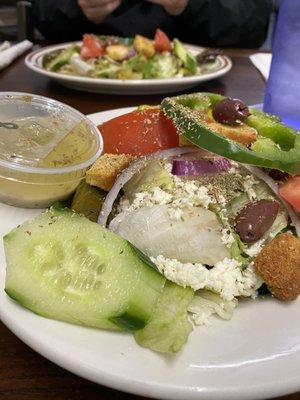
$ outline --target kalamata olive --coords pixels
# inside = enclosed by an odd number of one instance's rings
[[[235,225],[235,231],[240,237],[243,242],[249,244],[254,243],[260,239],[264,234],[272,225],[278,213],[279,209],[279,205],[276,201],[263,199],[258,201],[247,204],[238,214],[236,218]]]
[[[249,108],[244,104],[241,100],[232,98],[225,98],[219,102],[214,106],[212,110],[212,114],[215,120],[223,124],[232,125],[237,125],[242,123],[250,114]]]

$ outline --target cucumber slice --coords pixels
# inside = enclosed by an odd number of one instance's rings
[[[190,333],[192,330],[192,326],[188,319],[188,314],[187,309],[194,296],[194,291],[190,288],[184,288],[169,281],[167,281],[164,289],[159,298],[152,317],[146,327],[135,332],[135,338],[138,344],[158,352],[167,353],[173,353],[179,351],[186,342]]]
[[[27,222],[12,231],[4,237],[4,243],[7,265],[5,290],[8,295],[25,307],[42,316],[77,324],[100,328],[116,330],[131,330],[140,329],[146,325],[151,316],[159,296],[165,286],[165,278],[154,269],[145,264],[128,242],[110,231],[67,209],[50,209],[35,219]]]
[[[46,68],[51,71],[55,72],[59,71],[62,67],[68,64],[69,64],[71,57],[75,54],[80,52],[80,49],[76,46],[71,46],[61,51],[55,58],[50,61],[45,63]]]
[[[192,74],[196,74],[197,70],[197,61],[196,59],[185,47],[178,39],[174,39],[173,43],[174,43],[173,53],[182,61],[186,69]]]

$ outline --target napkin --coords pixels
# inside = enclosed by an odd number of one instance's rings
[[[0,52],[1,52],[11,47],[11,43],[7,41],[4,41],[4,42],[0,44]]]
[[[265,79],[266,80],[268,79],[269,75],[272,57],[273,56],[269,53],[256,53],[250,56],[250,59],[255,66],[261,73]]]
[[[5,50],[1,51],[0,56],[0,70],[6,67],[10,64],[18,57],[31,48],[33,45],[30,41],[26,40],[23,41]]]

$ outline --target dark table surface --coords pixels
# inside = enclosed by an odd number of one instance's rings
[[[123,393],[94,384],[65,371],[33,351],[18,339],[0,322],[0,400],[48,400],[52,399],[59,400],[130,400],[141,400],[145,398]],[[95,94],[73,91],[58,85],[47,78],[33,73],[25,67],[23,57],[0,73],[0,91],[18,91],[38,94],[54,98],[70,105],[87,114],[122,107],[143,104],[156,104],[160,102],[163,96],[118,96]],[[249,59],[249,51],[231,50],[226,52],[233,58],[233,68],[226,76],[200,85],[193,91],[212,91],[243,99],[249,104],[255,104],[263,101],[264,89],[265,84],[259,72],[254,68]],[[300,399],[300,393],[281,397],[280,400],[295,400]]]

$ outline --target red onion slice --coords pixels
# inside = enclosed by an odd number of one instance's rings
[[[125,58],[127,60],[129,60],[135,56],[136,56],[137,53],[136,52],[135,48],[133,47],[131,48],[130,48]]]
[[[173,175],[182,176],[197,176],[208,173],[217,173],[226,171],[231,168],[231,163],[228,159],[220,157],[220,158],[205,159],[189,160],[181,159],[177,159],[173,160],[172,173]]]
[[[198,148],[189,146],[187,147],[178,147],[160,151],[151,154],[137,159],[126,169],[120,174],[113,186],[106,197],[101,210],[98,217],[98,224],[105,226],[107,222],[108,217],[112,210],[113,205],[120,191],[127,182],[131,179],[133,175],[145,166],[151,161],[155,159],[160,159],[172,157],[177,156],[184,154],[198,151]]]
[[[273,180],[270,176],[263,172],[260,168],[248,165],[243,164],[239,164],[251,173],[259,178],[266,183],[269,187],[276,195],[279,199],[282,204],[286,209],[295,228],[298,237],[300,238],[300,219],[297,213],[292,206],[291,206],[280,196],[278,187],[278,183]]]

